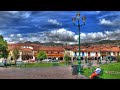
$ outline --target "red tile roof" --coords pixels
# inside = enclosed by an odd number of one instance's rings
[[[49,52],[47,51],[54,52],[64,52],[66,48],[71,49],[69,50],[76,51],[77,53],[78,49],[78,46],[68,46],[70,45],[64,46],[46,46],[34,44],[8,44],[8,50],[12,50],[16,48],[20,49],[22,45],[23,46],[32,46],[34,51],[40,51],[38,50],[43,51]],[[82,52],[99,52],[97,51],[108,52],[112,51],[115,52],[119,52],[120,50],[120,48],[118,46],[114,46],[107,44],[104,44],[100,45],[92,45],[88,47],[86,46],[80,46],[81,53]],[[26,48],[22,49],[23,50],[28,50],[29,52],[29,49],[24,49]]]
[[[64,48],[63,48],[60,46],[42,46],[38,49],[41,51],[55,51],[60,52],[64,52]]]
[[[25,51],[32,51],[34,49],[24,48],[20,48],[20,50]]]
[[[52,57],[63,57],[65,55],[63,54],[47,54],[48,58],[49,56]]]

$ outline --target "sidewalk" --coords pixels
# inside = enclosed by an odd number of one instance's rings
[[[83,75],[75,75],[75,79],[89,79],[89,78]]]

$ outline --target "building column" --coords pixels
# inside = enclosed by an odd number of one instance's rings
[[[22,51],[20,51],[20,55],[18,59],[16,60],[18,61],[22,61]]]
[[[33,52],[33,59],[31,60],[35,60],[34,51]]]

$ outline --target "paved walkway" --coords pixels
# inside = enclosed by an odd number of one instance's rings
[[[0,79],[88,79],[88,77],[86,77],[83,75],[72,75],[72,67],[70,66],[59,67],[61,66],[57,67],[43,67],[39,68],[41,67],[37,68],[6,68],[0,67]],[[94,62],[93,60],[93,66],[96,66],[97,65],[95,60]],[[83,64],[84,66],[85,68],[85,64]],[[101,62],[104,63],[104,61]]]
[[[49,67],[35,68],[6,68],[0,67],[0,79],[78,79],[82,78],[80,79],[85,79],[85,77],[83,77],[83,76],[79,78],[75,75],[72,75],[71,67],[69,66],[70,67],[65,66],[67,67],[51,67],[47,68]]]

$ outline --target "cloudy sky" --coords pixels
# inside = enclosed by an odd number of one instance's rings
[[[29,41],[38,41],[42,43],[45,42],[68,43],[70,44],[77,43],[78,43],[78,28],[74,26],[73,25],[72,21],[72,17],[76,16],[77,11],[0,11],[0,34],[3,35],[5,40],[7,40],[8,43],[15,43]],[[81,42],[92,42],[109,39],[112,40],[116,40],[120,39],[120,11],[80,11],[81,15],[80,19],[82,19],[82,16],[86,16],[86,25],[82,26],[81,29],[81,35],[80,33],[81,38]],[[82,20],[80,22],[82,25]]]

